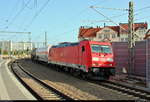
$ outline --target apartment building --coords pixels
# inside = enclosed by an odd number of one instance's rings
[[[86,39],[92,40],[95,41],[102,41],[117,42],[127,42],[128,40],[128,30],[129,32],[128,24],[126,23],[120,23],[119,26],[108,26],[100,27],[98,26],[94,28],[92,27],[85,27],[81,26],[79,30],[78,40],[80,41]],[[148,26],[148,24],[143,22],[141,23],[134,23],[134,30],[135,32],[139,37],[134,40],[139,41],[143,40],[143,39],[145,36]]]

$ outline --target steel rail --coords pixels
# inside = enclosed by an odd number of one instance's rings
[[[35,90],[32,89],[28,84],[29,83],[24,82],[18,74],[14,71],[13,66],[14,63],[17,63],[17,66],[26,74],[36,82],[40,84],[41,86],[45,88],[52,93],[54,93],[52,94],[60,98],[60,100],[75,100],[70,97],[64,94],[56,89],[45,83],[36,77],[32,75],[32,74],[27,71],[23,69],[23,67],[16,62],[14,62],[11,64],[11,68],[13,72],[19,80],[20,82],[21,80],[21,82],[34,96],[39,100],[44,100],[43,96],[40,96],[37,92],[36,94]],[[51,95],[47,96],[45,97],[51,97]]]
[[[131,87],[124,85],[111,81],[105,81],[101,83],[99,82],[93,82],[97,84],[105,87],[108,88],[115,90],[116,90],[123,93],[123,94],[126,93],[127,95],[131,95],[135,97],[138,97],[139,99],[150,100],[150,92],[149,92],[142,90],[132,87]]]

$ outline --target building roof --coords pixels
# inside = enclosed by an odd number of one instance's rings
[[[81,27],[79,31],[79,36],[77,37],[95,37],[97,32],[101,30],[103,28],[96,27],[98,28],[87,28]]]
[[[120,23],[119,25],[121,26],[106,26],[102,28],[99,27],[95,28],[90,27],[92,28],[86,28],[81,26],[79,30],[79,36],[78,34],[79,39],[81,37],[85,38],[83,37],[95,37],[97,33],[98,32],[106,27],[107,27],[115,31],[119,34],[124,34],[122,33],[126,32],[125,35],[128,31],[128,23]],[[140,28],[146,28],[147,29],[148,28],[148,24],[146,23],[141,22],[143,23],[134,23],[134,27],[135,31]],[[121,29],[122,26],[125,30]]]
[[[79,31],[79,36],[77,37],[95,37],[97,32],[101,31],[101,30],[105,28],[96,27],[98,28],[87,28],[81,27]],[[105,26],[107,27],[119,33],[119,26]]]
[[[104,26],[107,27],[115,31],[119,34],[120,32],[120,27],[118,26]]]
[[[140,28],[146,28],[147,29],[148,28],[148,24],[146,23],[142,23],[144,22],[140,23],[134,23],[134,29],[135,31]],[[124,32],[127,32],[129,30],[128,23],[120,23],[119,25],[127,31],[122,30],[124,29],[121,29],[120,34]]]

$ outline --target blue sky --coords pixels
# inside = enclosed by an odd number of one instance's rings
[[[110,8],[128,8],[128,4],[130,0],[49,0],[49,1],[48,4],[45,4],[48,0],[37,0],[37,3],[35,2],[36,0],[0,0],[0,31],[9,31],[32,32],[32,38],[31,38],[33,42],[40,42],[44,41],[44,33],[46,30],[48,38],[48,43],[51,44],[55,44],[57,43],[66,41],[71,42],[77,41],[77,38],[80,26],[95,26],[93,27],[99,26],[103,27],[104,23],[105,22],[87,22],[88,20],[97,21],[101,20],[105,20],[107,19],[94,11],[90,8],[89,7],[93,5],[96,6],[100,6]],[[150,12],[149,14],[150,6],[150,0],[134,0],[135,11],[135,19],[140,19],[135,21],[136,22],[147,22],[149,25],[150,19]],[[114,22],[119,23],[126,23],[128,20],[128,12],[126,11],[111,10],[98,8],[96,9],[114,21]],[[26,41],[28,40],[28,36],[23,34],[0,34],[0,40],[10,40],[10,39],[14,41]],[[121,14],[125,14],[125,15],[118,17],[113,18],[113,16],[116,16]],[[106,22],[106,25],[115,25],[109,22]],[[147,8],[140,10],[138,10],[145,7],[147,7]]]

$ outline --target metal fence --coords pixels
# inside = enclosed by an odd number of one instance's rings
[[[149,84],[150,82],[150,39],[148,39],[144,41],[139,41],[135,43],[134,51],[134,55],[133,57],[134,61],[133,65],[135,67],[131,69],[131,74],[133,75],[145,77],[146,80]],[[112,44],[114,52],[115,59],[116,65],[116,74],[121,74],[123,73],[123,69],[126,69],[128,73],[128,66],[129,68],[128,61],[129,56],[128,49],[128,43],[126,42],[113,42]]]
[[[139,76],[146,77],[146,49],[147,51],[146,46],[146,41],[139,41],[141,42],[137,42],[135,43],[134,54],[135,54],[134,57],[134,67],[132,71],[133,74]]]
[[[127,71],[128,67],[128,55],[129,57],[128,50],[128,44],[125,42],[113,42],[112,44],[114,52],[115,59],[116,65],[116,74],[121,74],[124,67]]]
[[[147,87],[149,87],[150,89],[150,39],[147,39],[146,42],[146,50],[147,48],[146,53],[146,79]]]

